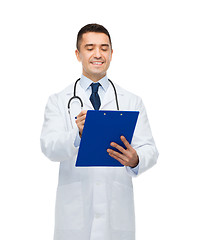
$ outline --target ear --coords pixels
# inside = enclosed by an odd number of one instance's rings
[[[110,61],[112,60],[113,50],[112,48],[111,52],[111,56]]]
[[[80,53],[78,49],[75,50],[75,54],[76,56],[78,61],[80,62],[81,61],[80,57]]]

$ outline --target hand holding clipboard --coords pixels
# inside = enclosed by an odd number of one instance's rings
[[[106,111],[102,110],[98,111],[94,110],[88,110],[87,113],[81,140],[78,154],[76,162],[76,167],[95,167],[99,166],[108,167],[124,167],[121,163],[112,157],[108,154],[107,149],[110,148],[116,151],[116,148],[112,148],[109,144],[113,142],[124,148],[124,144],[120,138],[122,136],[124,136],[130,145],[132,138],[138,117],[139,113],[138,111]]]

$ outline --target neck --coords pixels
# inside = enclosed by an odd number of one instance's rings
[[[86,77],[93,81],[93,82],[97,82],[101,79],[106,76],[106,72],[104,75],[90,75],[83,72],[82,74]]]

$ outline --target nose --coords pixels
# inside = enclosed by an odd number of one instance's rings
[[[94,57],[99,58],[101,58],[101,52],[99,48],[95,48]]]

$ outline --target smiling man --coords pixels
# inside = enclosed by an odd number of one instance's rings
[[[78,34],[75,54],[78,60],[82,65],[82,77],[59,93],[50,96],[45,111],[45,118],[41,135],[41,147],[44,154],[52,161],[60,162],[59,179],[58,184],[55,215],[55,225],[54,240],[129,240],[135,240],[135,217],[132,178],[137,176],[151,167],[156,163],[158,153],[151,132],[145,109],[141,98],[113,83],[107,78],[107,71],[110,65],[113,53],[111,38],[109,32],[102,25],[94,24],[89,24],[80,29]],[[121,163],[124,167],[99,167],[77,168],[75,165],[85,121],[87,110],[123,110],[140,111],[139,116],[131,144],[127,140],[124,136],[120,137],[125,146],[125,149],[111,140],[111,145],[117,150],[107,149],[109,155]],[[114,93],[115,88],[117,93],[117,99]],[[84,107],[81,111],[81,103]],[[69,104],[69,115],[67,108]]]
[[[109,36],[104,33],[91,32],[87,32],[79,36],[78,42],[77,45],[77,50],[75,51],[77,58],[82,64],[82,72],[84,76],[90,79],[95,82],[99,81],[102,78],[106,76],[106,72],[109,67],[112,57],[113,51],[111,47],[111,42]]]

